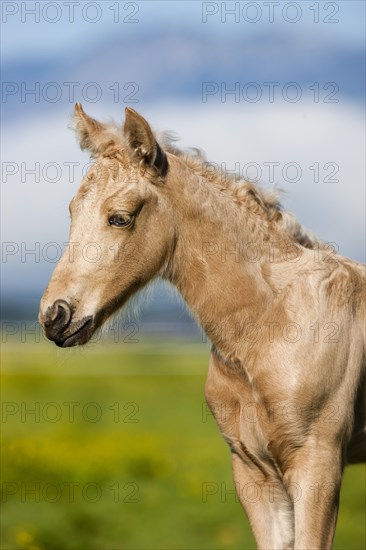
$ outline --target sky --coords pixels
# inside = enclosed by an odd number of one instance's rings
[[[329,242],[335,242],[341,254],[365,261],[364,62],[364,2],[203,2],[185,1],[167,2],[2,2],[2,29],[1,58],[3,71],[2,98],[2,238],[3,242],[2,290],[3,296],[41,295],[55,265],[48,243],[55,243],[55,259],[68,237],[68,204],[78,186],[89,157],[79,150],[73,134],[68,128],[74,101],[82,101],[86,112],[105,120],[113,117],[122,123],[124,107],[128,105],[142,113],[155,129],[171,129],[179,135],[182,146],[199,146],[210,160],[269,186],[275,184],[285,190],[284,203],[303,223]]]
[[[136,2],[89,2],[85,1],[47,2],[47,9],[42,8],[42,2],[24,2],[2,1],[3,36],[2,41],[2,54],[4,62],[12,62],[26,58],[44,58],[51,59],[55,56],[72,54],[75,48],[89,48],[108,34],[116,32],[132,33],[136,25],[145,30],[154,25],[164,28],[179,21],[181,25],[192,28],[199,28],[200,32],[216,34],[238,33],[255,34],[261,31],[274,29],[286,32],[286,27],[297,25],[297,29],[310,33],[315,30],[338,41],[362,45],[364,41],[364,27],[365,5],[361,0],[346,0],[339,2],[315,2],[311,1],[285,2],[251,2],[254,6],[250,7],[248,2],[226,1],[226,11],[221,9],[220,2],[201,2],[196,0],[172,1],[168,0],[158,1],[147,0]]]

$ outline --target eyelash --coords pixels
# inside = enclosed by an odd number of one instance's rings
[[[108,221],[109,225],[122,228],[122,227],[126,227],[130,226],[133,221],[134,218],[135,217],[127,214],[122,214],[116,213],[115,214],[111,214],[108,219]]]

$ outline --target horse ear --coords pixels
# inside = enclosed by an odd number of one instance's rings
[[[111,146],[116,146],[120,140],[118,135],[116,133],[115,129],[102,123],[87,115],[79,102],[75,104],[73,119],[73,125],[78,137],[81,149],[87,149],[93,156],[97,156]]]
[[[165,154],[156,140],[148,123],[144,118],[133,109],[126,107],[125,112],[126,116],[124,126],[124,133],[131,155],[138,160],[147,166],[154,168],[160,176],[165,176],[167,169],[167,159]]]

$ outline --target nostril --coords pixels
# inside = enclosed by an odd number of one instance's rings
[[[61,300],[57,300],[53,305],[50,316],[52,322],[63,316],[67,315],[67,311],[69,311],[69,307],[67,303],[65,301]]]
[[[70,305],[66,301],[62,300],[56,300],[52,306],[47,310],[46,318],[44,323],[46,327],[50,327],[52,325],[56,329],[64,329],[70,323],[72,313]]]

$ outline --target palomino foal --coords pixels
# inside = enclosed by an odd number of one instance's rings
[[[205,397],[231,450],[234,480],[239,497],[248,517],[259,549],[330,549],[334,537],[342,472],[347,463],[364,461],[366,457],[365,326],[365,270],[360,264],[332,253],[326,246],[309,235],[290,214],[282,211],[275,196],[245,181],[239,182],[206,163],[200,155],[192,156],[179,151],[166,137],[159,144],[145,119],[128,107],[123,129],[93,120],[76,104],[74,121],[81,147],[89,150],[95,161],[70,204],[71,222],[69,245],[57,266],[41,302],[40,320],[48,337],[61,347],[85,344],[97,328],[135,293],[155,277],[160,276],[176,286],[211,339],[212,347]],[[97,244],[101,255],[96,261],[87,262],[83,250],[91,243]]]

